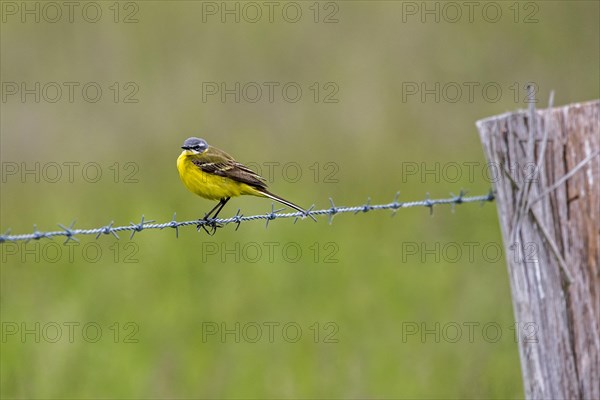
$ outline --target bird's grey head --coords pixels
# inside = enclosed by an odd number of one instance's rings
[[[198,154],[202,153],[208,149],[208,145],[206,141],[204,139],[193,137],[189,137],[191,138],[186,139],[181,147],[182,149],[191,151],[196,154]]]

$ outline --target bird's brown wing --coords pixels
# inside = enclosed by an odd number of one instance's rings
[[[198,157],[192,158],[192,162],[205,173],[207,173],[231,179],[238,182],[245,183],[258,189],[266,189],[265,179],[244,165],[234,160],[233,158],[223,151],[214,147],[210,146],[207,150]]]

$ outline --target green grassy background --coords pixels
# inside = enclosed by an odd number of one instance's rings
[[[96,183],[85,182],[77,168],[74,182],[3,176],[1,195],[1,228],[17,233],[31,232],[34,222],[43,231],[76,219],[78,228],[137,222],[142,215],[160,221],[198,218],[214,204],[189,194],[180,182],[174,164],[184,138],[197,135],[248,163],[295,162],[301,166],[302,177],[295,183],[277,167],[271,185],[273,191],[303,206],[327,207],[332,196],[338,205],[389,202],[399,189],[403,201],[443,197],[462,188],[473,194],[486,194],[491,184],[483,175],[484,158],[474,124],[477,119],[525,107],[523,87],[527,81],[537,82],[539,106],[545,106],[550,90],[556,90],[556,105],[599,97],[599,3],[592,1],[537,1],[536,23],[521,23],[530,10],[520,3],[520,23],[514,23],[510,2],[498,2],[505,16],[497,23],[488,23],[476,11],[474,21],[420,23],[420,16],[402,22],[402,2],[338,2],[337,23],[313,23],[312,2],[300,2],[304,17],[297,23],[286,23],[277,12],[273,23],[221,23],[217,16],[202,22],[201,1],[138,1],[137,23],[113,23],[110,2],[98,2],[105,13],[98,23],[86,23],[76,11],[74,23],[22,22],[10,15],[1,27],[2,82],[99,82],[104,92],[100,102],[87,103],[76,90],[75,101],[22,101],[15,95],[1,103],[1,154],[3,163],[99,163],[104,176]],[[211,238],[188,227],[176,239],[173,231],[147,231],[135,236],[85,238],[73,248],[41,242],[2,245],[0,391],[3,398],[517,398],[523,396],[517,346],[511,330],[513,315],[504,257],[491,259],[482,246],[502,247],[495,206],[469,204],[457,208],[439,207],[431,218],[426,209],[401,209],[394,219],[384,212],[336,216],[334,223],[285,220],[224,228]],[[279,93],[273,102],[202,101],[202,82],[268,82],[299,82],[304,96],[296,104],[283,101]],[[418,95],[402,101],[402,82],[459,82],[497,83],[504,91],[498,102],[485,101],[476,89],[474,102],[420,101]],[[207,323],[247,326],[255,322],[264,328],[259,342],[216,335],[204,338]],[[428,328],[462,325],[462,337],[455,342],[418,334],[403,339],[409,324]],[[431,169],[457,163],[463,166],[461,179],[406,174],[407,162]],[[233,199],[222,215],[264,213],[271,202],[256,198]],[[338,84],[337,103],[313,102],[309,86],[314,82]],[[137,103],[112,102],[110,84],[131,82],[138,86]],[[82,337],[81,326],[94,322],[103,329],[100,340],[93,344]],[[279,328],[290,321],[303,329],[296,344],[284,338]],[[482,326],[491,323],[503,328],[498,342],[485,339]],[[8,334],[11,326],[33,328],[40,322],[39,344],[34,335]],[[302,249],[302,257],[292,263],[281,250],[284,246]],[[135,183],[125,183],[125,163],[136,163]],[[336,165],[335,183],[324,180],[326,162]],[[127,322],[136,324],[135,343],[125,343]],[[53,322],[62,326],[62,338],[53,344],[51,329]],[[337,328],[333,343],[325,343],[326,323]],[[272,343],[267,336],[267,322],[279,323]],[[65,323],[80,323],[71,344]],[[462,253],[454,263],[454,253],[434,250],[458,246]],[[407,255],[407,245],[434,252]],[[478,324],[470,341],[465,323]],[[510,87],[516,82],[521,92],[516,102]],[[464,163],[478,163],[471,178]],[[319,340],[314,341],[312,324],[319,323]],[[119,181],[109,167],[119,162]],[[465,242],[477,245],[470,258]],[[120,323],[116,344],[113,323]],[[310,167],[319,162],[318,178]],[[332,248],[334,263],[325,262]],[[270,259],[267,245],[276,248]]]

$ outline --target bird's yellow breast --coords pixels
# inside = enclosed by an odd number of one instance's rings
[[[194,155],[185,149],[177,159],[177,167],[181,180],[188,190],[204,198],[212,200],[219,200],[226,197],[233,197],[246,194],[257,195],[257,191],[250,186],[244,183],[237,182],[231,179],[204,172],[192,162]]]

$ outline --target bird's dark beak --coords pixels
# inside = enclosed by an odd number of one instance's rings
[[[181,148],[185,150],[189,150],[189,147],[185,146],[181,146]]]

